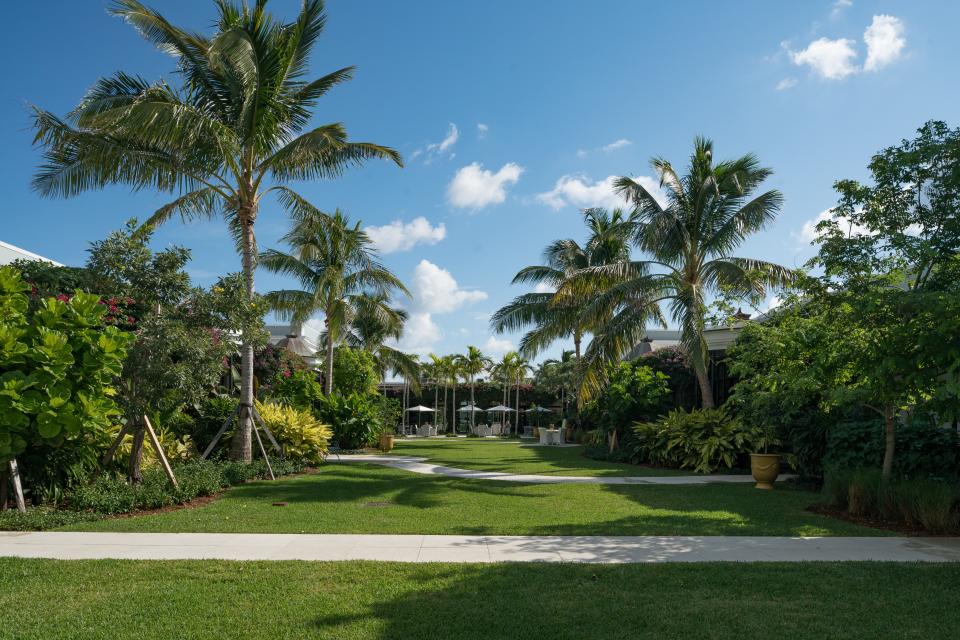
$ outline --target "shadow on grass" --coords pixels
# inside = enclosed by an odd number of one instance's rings
[[[960,614],[942,612],[923,595],[942,597],[937,581],[957,576],[956,568],[836,563],[812,565],[739,564],[618,566],[499,564],[416,570],[405,576],[409,586],[392,597],[371,602],[361,611],[316,616],[313,628],[333,637],[360,624],[374,623],[379,638],[509,639],[706,638],[796,637],[825,638],[925,637],[943,627],[960,624]],[[399,566],[384,569],[383,580],[389,582]],[[907,592],[891,586],[891,580],[912,585]],[[864,583],[878,586],[867,594],[861,590]],[[947,591],[960,597],[957,581]]]

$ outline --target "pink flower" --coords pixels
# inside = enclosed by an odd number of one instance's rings
[[[56,296],[57,301],[65,302],[65,303],[70,301],[70,297],[65,294],[60,294]]]

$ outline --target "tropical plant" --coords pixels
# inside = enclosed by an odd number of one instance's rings
[[[355,349],[345,346],[336,347],[333,359],[334,378],[337,382],[337,392],[343,395],[354,393],[365,395],[376,394],[379,377],[374,357],[370,352],[360,349]]]
[[[666,197],[664,205],[641,183],[627,176],[615,181],[617,191],[634,205],[634,243],[651,258],[638,261],[622,261],[585,270],[573,291],[596,291],[595,278],[616,282],[596,297],[586,310],[586,318],[608,317],[612,307],[616,311],[591,343],[586,358],[581,396],[587,397],[600,391],[606,364],[620,359],[644,337],[649,321],[667,326],[658,304],[668,302],[671,320],[680,326],[681,337],[698,380],[703,408],[715,406],[708,371],[709,354],[704,335],[708,294],[715,293],[758,298],[766,295],[768,285],[781,286],[791,282],[793,271],[774,263],[731,255],[749,235],[767,226],[776,217],[783,199],[778,190],[753,193],[773,171],[762,166],[752,153],[733,160],[714,162],[712,141],[697,137],[686,175],[680,176],[668,160],[657,158],[650,161]]]
[[[736,418],[732,418],[722,409],[707,409],[687,411],[676,408],[659,421],[638,423],[634,426],[635,440],[633,447],[636,461],[659,465],[693,469],[696,473],[710,473],[719,468],[731,468],[750,453],[757,451],[765,436],[762,429],[745,425]]]
[[[135,27],[143,37],[177,60],[179,87],[162,80],[152,83],[123,71],[97,82],[65,120],[41,108],[34,108],[35,141],[45,148],[44,161],[32,184],[41,195],[67,197],[115,183],[178,194],[176,198],[156,211],[147,222],[153,226],[178,215],[183,219],[224,217],[241,253],[247,297],[253,299],[256,256],[255,223],[265,194],[275,193],[281,206],[297,217],[309,203],[285,184],[289,181],[332,178],[370,158],[386,158],[402,164],[398,152],[370,143],[350,143],[341,124],[329,124],[306,130],[315,103],[334,86],[352,77],[352,66],[310,81],[306,77],[310,53],[326,23],[323,0],[304,0],[299,15],[291,22],[280,22],[266,12],[266,0],[238,5],[227,0],[217,2],[216,32],[209,36],[175,26],[160,14],[135,0],[116,0],[109,10]],[[235,431],[232,453],[238,460],[251,461],[254,341],[243,335],[240,428]]]
[[[476,378],[493,365],[492,360],[486,356],[475,346],[467,346],[467,353],[457,356],[460,370],[467,379],[470,385],[471,395],[471,407],[475,409],[475,388]],[[470,415],[471,427],[475,425],[475,410],[471,410]]]
[[[389,294],[396,290],[409,295],[405,286],[393,273],[379,262],[374,245],[359,223],[351,224],[345,215],[338,210],[332,215],[325,214],[305,203],[292,228],[281,240],[291,246],[291,253],[270,249],[260,255],[260,265],[272,272],[292,276],[304,288],[279,290],[267,294],[266,299],[280,317],[303,323],[316,312],[324,313],[325,339],[325,392],[330,395],[334,388],[334,349],[356,318],[362,314],[374,314],[399,322],[398,311],[388,304]]]
[[[117,419],[120,412],[113,398],[116,392],[114,381],[120,373],[133,335],[102,324],[107,311],[98,296],[78,291],[69,299],[46,298],[36,311],[28,313],[27,286],[13,267],[3,266],[0,270],[0,412],[0,465],[30,448],[43,447],[58,448],[84,440],[91,433],[105,432]]]
[[[573,239],[558,240],[548,245],[543,254],[545,264],[529,266],[520,270],[513,279],[512,284],[533,284],[549,289],[522,294],[496,312],[491,319],[491,327],[495,332],[517,331],[533,325],[520,341],[520,353],[532,358],[558,339],[572,337],[576,359],[581,357],[581,342],[586,333],[598,329],[605,319],[598,316],[588,323],[581,311],[597,291],[589,291],[582,287],[574,293],[565,287],[575,275],[590,268],[617,263],[629,259],[629,240],[633,230],[633,221],[618,208],[611,214],[602,208],[590,208],[583,212],[584,220],[589,231],[588,239],[584,245]],[[604,284],[599,278],[590,281],[599,288]]]
[[[333,394],[320,397],[314,407],[319,419],[330,426],[333,432],[332,441],[345,450],[353,450],[375,444],[383,430],[382,412],[371,397],[354,394],[347,396]]]
[[[324,461],[332,434],[331,428],[317,420],[310,410],[297,408],[275,403],[258,403],[256,407],[265,424],[282,448],[285,457],[293,460],[316,464]]]
[[[385,380],[388,371],[400,371],[407,379],[414,379],[418,366],[415,358],[385,343],[390,339],[397,340],[401,337],[408,314],[405,310],[391,307],[389,297],[384,293],[372,293],[357,300],[357,312],[350,325],[344,329],[342,340],[344,344],[357,348],[362,348],[373,355],[381,382]]]
[[[514,351],[509,351],[503,355],[500,361],[495,363],[490,369],[491,379],[503,380],[502,406],[509,406],[509,393],[510,387],[517,375],[517,366],[518,354]],[[510,419],[504,415],[504,421],[506,422]]]

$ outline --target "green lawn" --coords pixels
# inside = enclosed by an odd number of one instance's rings
[[[437,464],[453,467],[486,471],[522,474],[583,476],[642,476],[693,475],[693,472],[616,463],[594,460],[584,457],[582,447],[561,447],[539,446],[519,442],[515,440],[495,440],[454,438],[432,440],[420,439],[397,439],[393,455],[424,457]]]
[[[226,638],[275,640],[281,638],[380,639],[575,639],[802,638],[807,639],[950,638],[959,635],[960,565],[857,563],[783,564],[564,565],[532,564],[464,565],[432,564],[269,562],[235,563],[219,561],[69,561],[0,559],[0,609],[8,613],[0,629],[2,639],[136,638],[141,640],[179,638]]]
[[[757,491],[748,484],[726,484],[673,486],[601,485],[538,485],[429,476],[374,465],[335,463],[323,466],[319,473],[237,486],[209,505],[146,516],[114,519],[71,525],[71,530],[147,531],[164,532],[352,533],[594,535],[884,535],[882,531],[859,526],[807,512],[805,507],[822,499],[818,494],[784,487],[772,492]],[[287,501],[290,506],[274,507],[272,502]]]

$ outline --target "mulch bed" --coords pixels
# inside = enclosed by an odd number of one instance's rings
[[[903,522],[891,521],[850,514],[846,511],[825,505],[810,505],[806,511],[846,521],[857,525],[894,532],[906,536],[938,537],[949,537],[957,534],[943,533],[932,533],[920,526],[912,526]]]

